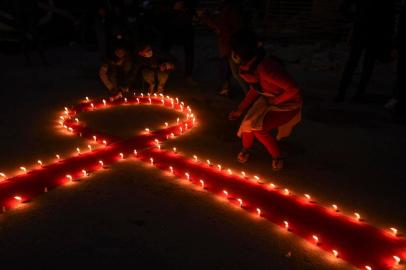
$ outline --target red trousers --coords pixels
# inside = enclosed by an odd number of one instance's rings
[[[272,111],[268,112],[264,119],[263,124],[263,129],[261,130],[243,133],[242,134],[242,143],[244,148],[248,149],[252,147],[254,141],[254,137],[263,144],[273,158],[277,158],[281,156],[280,150],[275,137],[271,135],[271,130],[276,128],[286,123],[292,119],[300,110],[295,110],[293,111]]]

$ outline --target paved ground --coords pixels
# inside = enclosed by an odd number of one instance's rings
[[[18,209],[0,215],[0,252],[2,260],[15,264],[34,259],[38,262],[64,261],[78,263],[82,258],[92,262],[128,261],[134,266],[147,265],[161,268],[236,269],[352,269],[348,265],[333,260],[324,253],[311,248],[295,236],[283,232],[276,226],[253,217],[216,199],[211,195],[173,181],[158,171],[145,168],[137,162],[126,161],[69,188],[61,187],[40,197]],[[269,169],[270,159],[260,145],[256,145],[253,160],[245,166],[244,170],[268,177],[298,193],[308,192],[324,204],[336,203],[349,213],[357,210],[369,222],[382,227],[395,226],[406,230],[405,192],[403,154],[406,144],[406,128],[391,121],[388,113],[382,107],[391,92],[393,75],[389,66],[379,65],[370,90],[370,103],[361,105],[348,103],[338,105],[330,102],[337,84],[338,69],[323,71],[309,59],[323,56],[316,46],[273,46],[274,52],[289,62],[288,66],[303,88],[305,98],[304,119],[293,135],[281,145],[289,157],[284,171],[276,174]],[[15,55],[1,55],[0,79],[2,83],[0,117],[0,170],[11,174],[18,166],[34,164],[37,159],[52,159],[55,153],[66,155],[74,151],[76,145],[86,145],[80,139],[56,134],[53,124],[57,111],[85,96],[99,96],[104,93],[97,79],[97,55],[73,47],[50,50],[50,67],[23,68],[21,56]],[[181,97],[199,113],[200,125],[188,135],[172,142],[187,155],[198,154],[237,169],[243,167],[234,160],[241,145],[235,135],[238,124],[227,120],[227,114],[237,103],[239,95],[230,100],[216,96],[217,86],[216,81],[215,42],[212,38],[200,37],[197,43],[196,78],[201,83],[197,86],[186,85],[176,73],[168,88],[169,94]],[[118,127],[123,130],[119,135],[126,136],[147,125],[151,127],[164,121],[161,117],[176,117],[155,111],[150,113],[131,108],[128,112],[115,111],[113,115],[101,114],[85,117],[90,124],[115,132]],[[343,57],[338,54],[333,60],[342,65]]]

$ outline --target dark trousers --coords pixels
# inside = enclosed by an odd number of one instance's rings
[[[344,97],[352,81],[354,73],[358,65],[358,63],[362,55],[364,55],[364,58],[362,66],[362,70],[360,79],[355,96],[359,97],[363,96],[370,80],[372,73],[374,69],[377,58],[377,50],[374,46],[373,42],[369,42],[362,40],[358,37],[354,37],[354,40],[352,44],[348,59],[343,72],[338,91],[340,96]]]
[[[397,68],[397,96],[398,100],[397,107],[396,109],[398,114],[401,116],[406,117],[406,70],[405,55],[403,51],[399,51],[398,65]]]

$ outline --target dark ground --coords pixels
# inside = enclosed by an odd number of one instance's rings
[[[277,226],[254,217],[217,199],[209,194],[172,180],[159,171],[149,169],[134,161],[125,161],[104,172],[97,173],[88,180],[69,187],[62,187],[43,195],[15,210],[0,215],[0,247],[1,261],[17,264],[27,262],[31,259],[44,262],[78,263],[83,259],[93,263],[130,261],[131,267],[173,269],[352,269],[343,262],[334,260],[328,254],[309,248],[303,240],[281,231]],[[406,227],[404,161],[403,153],[406,145],[406,128],[392,121],[389,113],[382,107],[392,93],[394,75],[389,65],[379,65],[370,88],[369,103],[360,105],[349,102],[337,105],[331,102],[337,83],[340,67],[345,57],[343,46],[338,45],[328,53],[317,44],[289,46],[273,45],[273,52],[290,63],[289,68],[302,87],[305,98],[304,119],[292,136],[282,143],[282,147],[289,157],[284,171],[276,174],[270,170],[270,159],[263,148],[257,144],[252,161],[243,166],[234,159],[241,145],[235,135],[239,123],[227,121],[227,115],[240,97],[229,100],[217,96],[215,49],[216,45],[212,37],[200,36],[197,43],[196,79],[200,82],[198,86],[188,86],[176,73],[168,88],[167,94],[181,97],[194,108],[200,121],[199,128],[165,146],[176,145],[183,153],[211,159],[232,168],[245,170],[269,178],[299,194],[307,192],[324,204],[337,203],[348,214],[358,211],[370,223],[385,228],[396,226],[402,232]],[[37,159],[52,159],[55,153],[66,155],[74,151],[75,147],[87,145],[78,138],[62,136],[55,131],[54,122],[58,111],[86,96],[100,97],[104,93],[97,77],[98,56],[76,47],[68,47],[49,50],[50,67],[23,68],[22,55],[0,55],[1,62],[0,153],[0,170],[10,175],[20,166],[34,164]],[[111,122],[113,115],[101,114],[85,117],[90,124],[112,130],[119,128],[125,130],[120,135],[164,122],[164,114],[155,111],[147,114],[137,109],[131,109],[127,112],[117,111],[113,114],[121,121]],[[329,70],[324,70],[327,57],[335,65]]]

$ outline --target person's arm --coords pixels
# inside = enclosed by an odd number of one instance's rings
[[[241,116],[245,110],[247,110],[256,99],[258,98],[259,94],[252,86],[245,97],[236,110],[232,111],[228,116],[230,120],[235,120]]]
[[[104,63],[105,64],[102,64],[99,70],[99,76],[101,80],[108,90],[111,91],[116,87],[114,85],[109,78],[108,73],[108,64]]]

